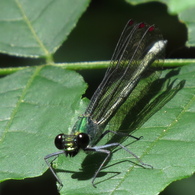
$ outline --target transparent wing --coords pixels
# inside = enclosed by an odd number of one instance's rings
[[[155,60],[161,56],[164,50],[166,43],[163,39],[161,34],[158,29],[153,25],[151,26],[147,24],[143,23],[134,23],[131,19],[126,25],[124,29],[118,42],[109,66],[101,83],[95,92],[91,99],[91,101],[85,113],[87,115],[91,116],[92,119],[98,123],[96,124],[102,125],[107,124],[112,117],[123,103],[132,91],[134,89],[146,70]]]

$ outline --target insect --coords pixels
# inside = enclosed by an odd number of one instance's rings
[[[84,114],[78,118],[70,134],[60,134],[55,137],[55,145],[60,151],[48,155],[44,158],[51,171],[61,186],[63,185],[52,166],[52,162],[48,162],[50,158],[58,157],[61,154],[65,154],[66,156],[73,157],[81,150],[88,152],[97,152],[106,154],[105,158],[98,169],[95,173],[92,179],[92,185],[95,187],[94,181],[105,163],[111,155],[111,151],[110,148],[115,147],[119,147],[135,157],[142,165],[147,165],[140,160],[136,155],[120,143],[111,143],[99,146],[97,144],[106,134],[110,133],[122,135],[121,133],[110,130],[105,130],[105,128],[108,123],[116,113],[122,104],[123,104],[139,82],[145,72],[152,63],[161,56],[165,48],[167,41],[163,39],[158,29],[153,25],[149,25],[143,22],[137,23],[132,20],[129,20],[126,25],[120,37],[116,47],[109,66],[102,81],[93,95],[89,104]],[[131,135],[126,135],[138,140],[142,137],[135,137]]]

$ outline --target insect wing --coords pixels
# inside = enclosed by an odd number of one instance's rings
[[[134,23],[131,19],[126,25],[122,33],[113,55],[111,61],[110,65],[105,74],[103,80],[95,92],[87,109],[85,114],[88,115],[100,125],[106,125],[109,121],[126,99],[135,87],[143,75],[146,69],[163,53],[166,43],[163,39],[158,29],[153,24],[152,26],[144,23]]]

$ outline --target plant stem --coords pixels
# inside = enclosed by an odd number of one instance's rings
[[[111,61],[96,61],[94,62],[84,62],[66,63],[58,63],[54,64],[52,63],[53,66],[60,67],[65,69],[74,70],[95,69],[100,69],[107,68],[110,62]],[[195,59],[167,59],[165,60],[159,60],[158,63],[158,67],[159,65],[166,68],[182,67],[180,66],[188,65],[194,63],[195,63]],[[0,71],[0,75],[7,75],[23,69],[33,67],[31,66],[28,66],[24,67],[20,67],[12,68],[14,67],[6,68],[1,68]],[[153,64],[154,67],[157,66],[157,62]],[[35,65],[34,67],[36,67]]]

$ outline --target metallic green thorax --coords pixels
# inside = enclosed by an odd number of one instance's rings
[[[88,117],[79,117],[79,118],[75,124],[72,130],[72,134],[77,135],[79,133],[87,133],[88,125]]]

